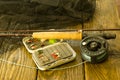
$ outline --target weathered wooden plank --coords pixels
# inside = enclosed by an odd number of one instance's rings
[[[68,69],[55,71],[42,71],[38,70],[37,80],[75,80],[73,79],[78,80],[84,80],[84,69],[83,65],[80,66]],[[69,44],[71,44],[77,53],[77,57],[74,61],[67,64],[61,65],[63,66],[61,66],[55,68],[62,68],[74,65],[79,63],[82,62],[80,53],[79,48],[79,41],[74,41],[76,42],[73,41]],[[64,27],[61,26],[61,28],[77,29],[81,29],[82,27],[82,25],[79,25],[77,22],[76,26],[73,22],[74,26],[72,25],[68,25],[67,23],[65,28],[65,24]],[[34,25],[40,25],[38,24],[30,24],[31,27],[34,28]],[[64,24],[67,22],[63,23],[65,22],[61,22],[60,24],[62,25],[62,23]],[[53,27],[51,26],[48,28],[50,29]],[[60,25],[58,25],[58,28],[60,28]],[[38,26],[37,28],[39,28]],[[45,27],[44,28],[45,30]]]
[[[35,80],[36,78],[36,69],[32,69],[25,67],[18,66],[11,64],[6,63],[4,62],[0,62],[0,74],[1,72],[0,79],[3,80]],[[6,43],[3,45],[1,45],[5,47],[3,48],[7,50],[8,51],[4,53],[3,52],[0,58],[4,59],[2,60],[6,60],[19,64],[24,64],[22,65],[32,66],[34,67],[35,65],[31,57],[27,51],[26,51],[24,47],[20,47],[16,48],[15,47],[14,45],[10,45],[9,44],[5,45]],[[10,49],[11,47],[11,46],[13,47],[14,46],[14,49],[10,50],[7,49]]]
[[[120,0],[115,0],[116,2],[118,13],[120,19]]]
[[[58,71],[42,71],[38,70],[38,76],[36,79],[37,71],[37,70],[19,66],[8,64],[0,61],[1,66],[0,67],[1,76],[0,77],[1,80],[12,80],[10,79],[19,80],[33,80],[37,79],[44,80],[48,79],[49,80],[71,80],[76,79],[83,80],[84,78],[84,72],[83,65],[70,69]],[[0,58],[20,64],[23,64],[29,66],[36,66],[33,61],[30,54],[28,52],[23,46],[21,40],[22,42],[22,38],[10,37],[6,38],[5,39],[1,45],[1,53]],[[11,23],[10,21],[9,26],[7,30],[25,29],[41,29],[41,27],[34,25],[34,26],[28,23],[24,23],[24,20],[30,22],[28,21],[33,19],[30,17],[24,17],[23,15],[19,16],[20,15],[9,16],[11,15],[7,16],[5,15],[7,18],[10,17]],[[78,43],[76,45],[73,43],[70,44],[74,45],[74,49],[76,49],[77,53],[78,56],[77,56],[76,60],[70,63],[64,65],[59,67],[65,67],[80,63],[82,61],[81,58],[79,48],[79,46],[77,50],[76,46],[80,45],[79,44],[79,40]],[[68,27],[65,28],[70,28],[70,29],[74,28],[80,29],[81,27],[81,25],[78,26],[72,27],[72,28],[68,26]],[[0,28],[4,27],[4,25],[0,27]]]
[[[56,70],[50,71],[38,71],[38,75],[37,80],[84,80],[84,67],[85,66],[81,65],[80,66],[68,69],[60,70],[54,71]],[[78,47],[79,44],[79,40],[78,43],[76,43],[72,42],[74,43],[70,43],[74,45],[73,48],[77,53],[77,56],[75,60],[71,62],[55,68],[59,69],[57,68],[62,68],[70,66],[72,66],[81,62],[82,62],[80,52],[79,45]],[[78,46],[75,46],[76,45]]]
[[[22,43],[22,38],[9,37],[5,37],[5,38],[2,42],[0,50],[1,51],[0,55],[0,59],[1,59],[13,62],[19,64],[28,65],[26,66],[31,66],[35,67],[36,66],[33,61],[31,56],[32,55],[28,53],[28,52],[24,47]],[[35,80],[36,78],[36,74],[37,70],[35,69],[31,69],[26,67],[20,66],[15,65],[6,63],[2,61],[0,61],[0,80]],[[3,28],[7,26],[3,24],[7,24],[6,20],[7,20],[9,17],[11,21],[10,22],[8,26],[8,29],[6,30],[10,30],[23,29],[21,28],[26,29],[30,28],[27,25],[23,24],[16,23],[16,20],[11,16],[5,16],[6,18],[5,22],[1,24],[0,28],[2,29]]]
[[[105,62],[97,64],[93,64],[87,63],[85,65],[85,79],[88,80],[119,80],[120,78],[119,76],[120,72],[120,67],[119,69],[120,63],[120,47],[119,43],[120,44],[119,40],[120,38],[119,36],[120,32],[112,32],[111,30],[111,33],[116,33],[117,36],[118,37],[114,40],[109,41],[110,46],[109,57]],[[105,28],[120,28],[118,25],[119,25],[119,18],[117,13],[116,12],[115,1],[113,0],[97,0],[97,7],[95,15],[93,20],[91,20],[91,22],[85,24],[84,27],[85,28],[96,28],[100,29]]]
[[[84,24],[84,28],[102,28],[100,27],[105,28],[111,28],[115,27],[116,24],[119,24],[118,20],[119,21],[118,13],[117,15],[116,10],[116,6],[115,8],[116,5],[114,0],[104,0],[106,1],[100,0],[96,0],[96,8],[94,16],[94,18],[90,21]]]

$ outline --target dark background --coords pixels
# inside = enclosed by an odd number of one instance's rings
[[[79,5],[75,6],[74,8],[72,7],[76,0],[72,2],[71,0],[64,0],[67,1],[70,3],[74,3],[72,4],[67,4],[65,1],[65,5],[61,7],[59,6],[50,6],[37,2],[30,2],[30,0],[0,0],[0,21],[2,21],[1,25],[4,25],[5,27],[5,23],[9,24],[10,27],[12,23],[12,26],[20,25],[21,26],[26,26],[30,27],[26,29],[48,29],[55,28],[53,29],[60,28],[66,28],[66,26],[74,26],[79,24],[83,24],[83,22],[87,21],[92,18],[93,14],[94,14],[94,10],[92,4],[92,0],[89,0],[91,2],[89,4],[87,0],[79,0]],[[74,10],[71,9],[73,8]],[[61,4],[60,2],[59,4]]]

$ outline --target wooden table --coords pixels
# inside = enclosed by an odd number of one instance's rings
[[[109,56],[107,60],[101,63],[97,64],[86,63],[81,65],[80,66],[68,69],[56,71],[42,71],[22,66],[17,66],[13,64],[9,64],[3,61],[0,61],[0,80],[120,80],[120,40],[119,32],[112,32],[110,33],[115,33],[117,34],[117,38],[114,40],[110,40],[109,43],[110,47],[109,52]],[[21,64],[33,67],[36,67],[31,55],[25,48],[22,43],[22,38],[8,37],[6,38],[0,38],[0,59],[2,59],[14,62],[15,63]],[[97,6],[95,14],[92,20],[84,24],[84,28],[120,28],[118,15],[116,6],[114,0],[97,0]],[[5,15],[0,17],[0,30],[9,30],[13,29],[13,30],[17,29],[21,29],[23,27],[26,29],[32,28],[27,24],[20,25],[13,21],[17,18],[7,18],[6,17],[8,16]],[[71,44],[73,48],[77,53],[77,56],[75,60],[70,63],[57,67],[58,68],[65,67],[77,64],[81,62],[82,62],[79,45],[76,45],[80,42],[76,40],[75,44]],[[6,23],[5,24],[6,19],[8,20],[8,23]],[[4,25],[1,25],[1,24],[5,23]],[[11,20],[13,20],[12,22],[11,24]]]

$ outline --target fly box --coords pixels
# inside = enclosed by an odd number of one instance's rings
[[[57,66],[71,61],[75,59],[76,55],[76,53],[71,47],[68,43],[62,42],[63,43],[59,43],[61,42],[50,45],[46,46],[43,48],[42,48],[33,54],[32,55],[33,59],[40,70],[49,70],[49,69]]]
[[[57,40],[48,41],[44,41],[44,43],[43,43],[38,39],[34,39],[30,37],[25,37],[23,40],[23,42],[27,50],[31,53],[32,53],[32,57],[37,66],[40,70],[50,70],[48,69],[53,68],[57,66],[71,61],[75,59],[76,55],[76,53],[69,44],[65,42],[61,42]]]
[[[63,40],[57,40],[53,39],[51,40],[45,39],[41,39],[29,37],[24,37],[26,38],[22,38],[24,39],[22,40],[24,45],[28,51],[28,52],[33,53],[34,53],[40,49],[46,46],[50,45],[54,43],[61,42]]]

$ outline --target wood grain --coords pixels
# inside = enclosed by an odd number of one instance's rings
[[[41,71],[38,71],[38,75],[37,80],[84,80],[84,67],[85,66],[81,65],[80,66],[68,69],[55,71],[43,71],[45,72]],[[64,65],[57,67],[58,68],[62,68],[74,65],[79,63],[82,62],[80,53],[79,48],[79,46],[75,47],[74,45],[74,48],[77,53],[77,57],[74,61]]]
[[[120,40],[120,35],[119,37],[120,32],[112,32],[112,31],[109,33],[116,33],[117,37],[115,40],[110,40],[109,43],[110,44],[109,57],[105,62],[97,64],[93,64],[87,63],[85,65],[85,79],[88,80],[119,80],[120,78],[119,76],[120,72],[120,67],[119,69],[120,63],[120,45],[119,45],[120,43],[119,38]],[[91,22],[84,24],[85,28],[97,28],[95,29],[100,28],[120,28],[119,23],[119,19],[117,11],[116,13],[116,8],[115,1],[113,0],[97,0],[97,6],[95,15],[93,20],[91,20]]]
[[[119,69],[120,63],[120,40],[119,42],[120,37],[120,35],[119,37],[120,32],[112,32],[117,34],[117,38],[114,40],[110,40],[109,42],[110,46],[109,57],[105,62],[97,64],[93,64],[87,63],[84,65],[68,69],[56,71],[42,71],[34,69],[26,68],[27,67],[17,66],[12,64],[8,64],[4,62],[0,61],[0,80],[119,80],[120,78],[119,76],[120,72],[120,67]],[[5,37],[0,37],[0,58],[17,63],[29,66],[36,67],[35,63],[33,61],[31,56],[25,48],[22,43],[22,38],[18,37],[11,37],[3,38]],[[84,24],[84,28],[120,28],[118,13],[116,12],[115,1],[113,0],[97,0],[97,6],[96,11],[94,17],[91,21]],[[0,15],[0,30],[11,30],[22,29],[43,29],[46,27],[39,27],[42,25],[38,23],[34,23],[28,24],[30,23],[23,23],[26,22],[27,20],[31,21],[35,19],[36,21],[36,18],[28,17],[29,16],[24,17],[23,15],[17,16],[19,15],[14,15],[10,16],[6,15],[2,15],[1,17]],[[79,45],[79,41],[73,41],[69,42],[77,53],[77,58],[73,61],[64,65],[62,65],[55,68],[58,68],[65,67],[74,65],[79,63],[82,61],[80,53]],[[81,24],[79,27],[67,27],[71,29],[74,28],[80,29]]]
[[[6,60],[11,61],[18,64],[21,64],[29,66],[34,66],[32,67],[36,66],[33,61],[31,57],[31,53],[30,55],[27,50],[24,47],[21,41],[22,38],[8,37],[3,37],[5,38],[0,37],[0,40],[2,40],[0,43],[1,44],[0,47],[0,58]],[[37,70],[35,69],[30,69],[25,67],[13,65],[14,64],[10,64],[0,61],[0,80],[35,80],[36,78],[36,74]],[[22,27],[21,27],[17,25],[16,26],[16,21],[13,20],[13,19],[8,16],[2,16],[1,20],[0,21],[4,21],[3,24],[2,22],[0,27],[2,31],[5,27],[5,30],[9,30],[7,29],[13,30],[17,29],[28,28],[27,25],[25,25]],[[9,20],[9,17],[10,19],[9,24],[7,20]],[[25,26],[27,27],[24,27]]]
[[[75,79],[80,80],[84,80],[84,69],[83,65],[73,68],[64,70],[56,71],[42,71],[34,69],[26,68],[27,67],[18,66],[11,64],[10,64],[0,61],[0,76],[0,80],[71,80]],[[33,67],[36,67],[35,63],[33,62],[31,54],[28,53],[28,52],[23,45],[21,41],[22,41],[22,38],[18,37],[5,37],[2,41],[2,37],[0,40],[1,40],[1,45],[0,52],[1,50],[0,57],[1,58],[5,60],[11,61],[18,64],[21,64]],[[21,16],[15,15],[11,16],[5,15],[3,15],[0,21],[4,21],[2,22],[1,23],[0,30],[3,30],[5,26],[6,27],[5,30],[14,30],[27,29],[25,30],[32,29],[41,29],[41,27],[24,23],[22,22],[23,23],[19,22],[25,19],[21,19]],[[82,62],[79,49],[79,41],[75,42],[76,41],[70,41],[69,43],[72,45],[77,52],[77,58],[72,62],[55,68],[57,68],[71,66],[79,63]],[[75,28],[80,29],[81,27],[81,25],[76,27],[70,26],[72,27],[66,27],[70,29]],[[28,17],[27,19],[29,19]],[[10,21],[7,21],[8,20]]]
[[[118,11],[119,17],[120,19],[120,0],[116,0],[117,9]]]

